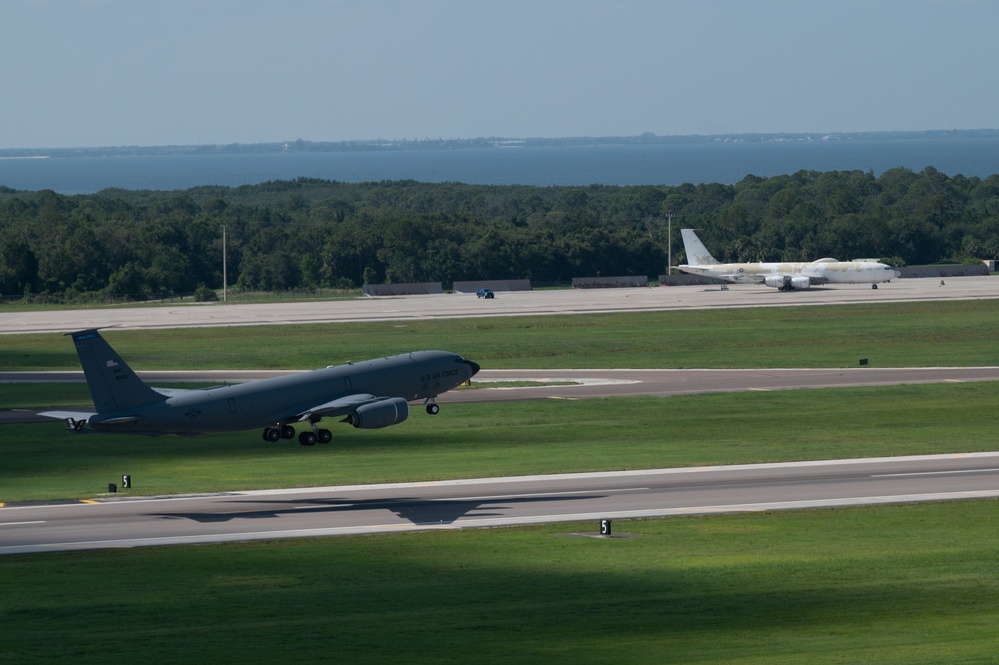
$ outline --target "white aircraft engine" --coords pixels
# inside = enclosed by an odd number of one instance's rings
[[[404,422],[408,417],[409,411],[408,402],[402,398],[392,398],[360,406],[348,415],[343,421],[356,428],[369,429],[377,429]]]
[[[809,278],[801,276],[793,277],[790,282],[790,287],[793,289],[807,289],[811,287],[811,282]]]
[[[804,289],[808,289],[811,284],[809,277],[805,276],[775,275],[769,275],[764,278],[764,285],[782,290]]]
[[[791,278],[785,275],[769,275],[764,278],[764,284],[767,286],[779,289],[787,289]]]

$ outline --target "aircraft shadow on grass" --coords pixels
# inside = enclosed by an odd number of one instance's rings
[[[517,504],[539,503],[572,500],[584,500],[606,498],[600,494],[583,495],[493,499],[444,499],[438,500],[410,498],[361,500],[337,499],[302,500],[278,502],[274,508],[221,513],[195,512],[161,513],[153,516],[165,519],[185,519],[203,523],[220,523],[240,519],[269,519],[307,514],[361,512],[381,509],[388,510],[416,525],[451,524],[463,517],[483,518],[504,516],[501,510]]]

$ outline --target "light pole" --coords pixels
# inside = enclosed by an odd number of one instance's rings
[[[672,237],[671,230],[671,224],[674,213],[667,213],[666,215],[668,223],[668,234],[667,238],[668,248],[668,263],[667,276],[671,275],[671,259],[672,261],[671,242]]]
[[[222,223],[223,245],[222,255],[223,261],[223,302],[227,302],[227,246],[226,225]]]

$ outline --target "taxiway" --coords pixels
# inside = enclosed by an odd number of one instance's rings
[[[946,299],[999,299],[999,277],[964,277],[945,280],[925,279],[899,279],[874,290],[865,285],[844,285],[789,292],[756,285],[733,285],[727,288],[695,286],[675,287],[500,292],[491,300],[479,299],[473,294],[452,294],[264,304],[153,304],[114,308],[7,313],[0,320],[0,334],[35,333],[61,333],[90,328],[115,327],[132,329],[299,324],[333,322],[386,321],[484,317],[676,310],[714,308],[793,306],[922,301]]]

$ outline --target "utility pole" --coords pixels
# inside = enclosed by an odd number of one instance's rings
[[[222,223],[223,245],[223,289],[223,302],[227,302],[227,246],[226,225]]]
[[[674,214],[672,213],[667,213],[666,215],[668,223],[668,235],[667,239],[668,243],[668,263],[667,276],[671,275],[672,266],[671,265],[672,256],[671,245],[672,236],[671,231],[671,225]]]

